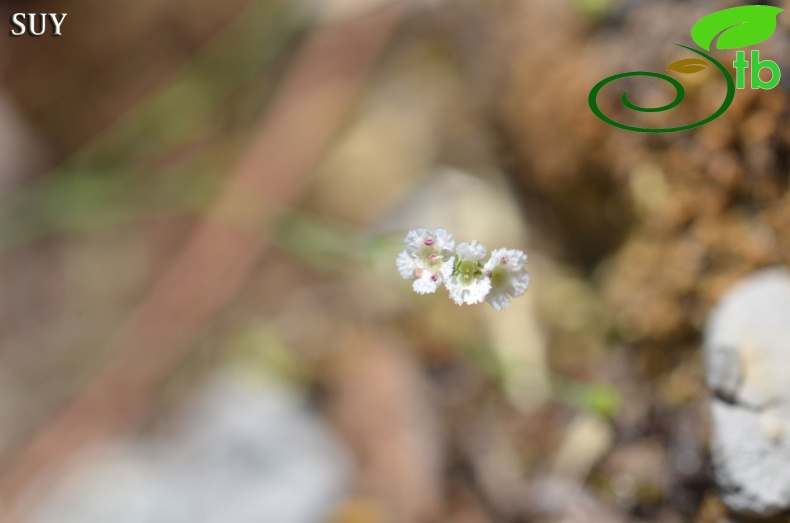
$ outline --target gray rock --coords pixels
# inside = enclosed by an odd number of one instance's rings
[[[790,509],[790,369],[790,271],[782,269],[769,269],[753,275],[732,289],[713,312],[706,329],[704,346],[706,380],[714,395],[711,407],[712,434],[711,445],[717,481],[725,503],[733,509],[744,514],[760,516],[772,516]]]
[[[349,476],[346,455],[318,420],[305,410],[298,398],[283,388],[254,386],[224,376],[207,387],[176,421],[174,431],[157,440],[122,442],[89,452],[42,496],[35,496],[36,509],[30,521],[34,523],[254,523],[266,522],[291,523],[313,523],[324,520],[347,489]]]

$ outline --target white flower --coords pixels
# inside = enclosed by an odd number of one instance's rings
[[[451,297],[456,304],[475,304],[483,301],[491,288],[491,283],[482,270],[481,259],[486,255],[486,248],[474,240],[472,243],[461,243],[456,250],[458,260],[452,275],[447,278],[446,285]]]
[[[457,248],[450,234],[442,228],[433,230],[418,228],[409,231],[404,240],[406,247],[397,257],[396,264],[400,274],[404,279],[413,280],[413,290],[420,294],[433,293],[444,283],[451,298],[457,304],[476,304],[487,300],[497,311],[509,307],[511,299],[522,295],[526,292],[530,282],[530,276],[525,270],[528,258],[522,251],[514,249],[495,249],[486,263],[482,261],[487,251],[483,245],[476,241],[461,243]]]
[[[451,236],[445,229],[439,228],[433,231],[427,229],[420,228],[409,231],[404,240],[407,249],[400,253],[396,261],[399,272],[404,279],[414,280],[413,289],[420,294],[433,293],[452,274],[454,263],[453,251],[455,244]]]
[[[510,305],[510,298],[519,297],[525,293],[530,283],[530,276],[524,271],[527,263],[527,255],[517,249],[497,249],[491,252],[491,256],[483,268],[483,272],[491,281],[491,291],[485,299],[497,310],[503,310]]]

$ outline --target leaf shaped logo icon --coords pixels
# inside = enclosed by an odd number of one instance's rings
[[[715,46],[719,49],[733,49],[755,45],[769,38],[775,30],[777,23],[776,18],[783,9],[771,6],[759,5],[749,5],[731,8],[712,13],[699,20],[692,29],[691,34],[692,39],[702,48],[709,51],[714,39],[719,36]]]
[[[698,72],[706,68],[708,64],[705,60],[696,58],[688,58],[684,59],[678,60],[667,66],[667,70],[675,71],[684,74],[690,74]]]

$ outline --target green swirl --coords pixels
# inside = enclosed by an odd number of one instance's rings
[[[666,128],[644,128],[620,123],[603,114],[597,103],[597,96],[601,89],[610,82],[626,77],[637,76],[645,76],[659,78],[672,84],[676,91],[676,95],[673,101],[668,104],[659,107],[649,108],[641,107],[634,104],[628,99],[627,91],[623,92],[621,99],[622,104],[629,109],[641,112],[662,112],[673,108],[680,104],[685,98],[685,90],[679,81],[665,74],[646,71],[638,71],[622,73],[608,77],[594,86],[590,92],[588,99],[589,106],[596,116],[610,125],[626,130],[648,133],[667,133],[687,130],[698,127],[712,121],[722,115],[730,107],[735,95],[735,84],[733,78],[722,64],[709,55],[699,50],[680,44],[675,44],[704,57],[716,66],[722,73],[727,83],[727,94],[721,106],[715,113],[700,121],[681,126]]]

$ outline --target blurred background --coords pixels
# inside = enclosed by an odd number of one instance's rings
[[[711,312],[731,288],[756,270],[790,264],[790,125],[787,80],[771,91],[739,90],[730,111],[708,125],[684,133],[649,135],[620,131],[596,119],[586,103],[590,87],[608,75],[635,70],[661,71],[684,52],[671,42],[690,44],[689,29],[703,14],[745,2],[602,0],[233,0],[103,1],[7,0],[0,5],[0,22],[17,12],[68,13],[61,36],[0,38],[0,521],[76,523],[685,522],[710,523],[776,516],[790,507],[790,477],[755,474],[781,491],[764,501],[759,484],[745,502],[737,468],[715,442],[727,440],[728,421],[711,421],[706,375],[703,337]],[[398,275],[394,262],[407,229],[419,226],[448,228],[457,240],[523,249],[528,254],[531,289],[504,312],[486,305],[457,307],[443,293],[418,297]],[[770,441],[756,453],[785,465],[790,452],[790,392],[782,389],[771,402],[782,407],[755,422]],[[720,105],[722,81],[706,71],[685,79],[689,95],[671,118],[691,122]],[[790,17],[779,17],[779,29],[759,50],[787,71]],[[778,355],[750,374],[790,371],[788,356]],[[638,84],[645,99],[665,103],[665,85]]]

